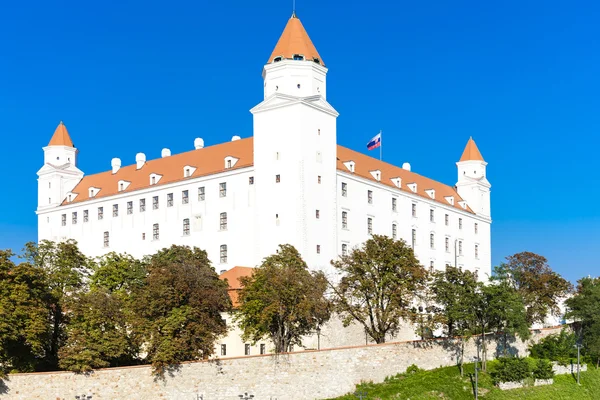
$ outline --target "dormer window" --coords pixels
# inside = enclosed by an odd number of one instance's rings
[[[274,63],[282,61],[282,57],[280,56],[278,56],[274,58],[273,61]]]
[[[294,54],[293,56],[293,60],[302,61],[304,60],[304,56],[299,54]]]
[[[225,169],[230,169],[234,167],[239,159],[236,158],[231,156],[227,156],[224,160],[224,165]]]
[[[123,180],[119,180],[118,183],[118,191],[121,192],[127,189],[129,186],[131,182]]]
[[[156,174],[154,173],[150,175],[150,185],[154,185],[158,183],[162,177],[162,175]]]
[[[189,165],[187,165],[183,167],[183,172],[184,178],[188,178],[192,176],[196,170],[196,167]]]
[[[344,162],[344,164],[348,170],[352,173],[356,172],[355,171],[355,162],[353,161],[346,161],[348,162]]]
[[[89,197],[91,198],[95,197],[100,190],[99,188],[93,187],[89,187],[88,189],[89,193]]]

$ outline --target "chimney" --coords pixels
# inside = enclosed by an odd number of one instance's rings
[[[146,157],[144,153],[137,153],[136,156],[136,169],[138,169],[138,170],[142,168],[146,161]]]
[[[231,140],[232,141],[236,141],[241,139],[241,137],[237,135],[234,135]]]
[[[111,160],[112,174],[114,174],[120,169],[121,165],[121,160],[118,158],[114,158]]]
[[[204,140],[201,138],[196,138],[194,141],[194,145],[195,149],[200,149],[204,147]]]
[[[404,163],[403,163],[402,167],[404,170],[411,171],[411,167],[410,163],[406,162]]]
[[[171,152],[170,149],[166,148],[163,148],[161,152],[161,157],[164,158],[171,156]]]

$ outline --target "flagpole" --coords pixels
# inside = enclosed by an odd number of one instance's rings
[[[382,139],[382,130],[380,130],[380,161],[382,161],[382,142],[383,144]]]

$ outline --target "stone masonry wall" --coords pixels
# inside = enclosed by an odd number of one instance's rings
[[[163,379],[154,379],[148,366],[116,368],[98,370],[89,375],[75,374],[69,372],[12,374],[0,386],[0,400],[62,400],[75,399],[76,395],[91,395],[92,400],[135,399],[203,400],[224,399],[233,400],[245,392],[254,395],[256,400],[269,399],[289,400],[300,399],[320,399],[339,396],[352,391],[360,381],[382,382],[385,377],[404,371],[412,363],[424,369],[429,369],[456,364],[456,350],[458,342],[446,340],[401,342],[293,353],[279,356],[269,355],[222,359],[184,364]],[[505,340],[488,337],[488,356],[503,351],[502,344]],[[520,356],[526,355],[527,344],[518,340],[509,343],[509,351]],[[477,352],[475,340],[468,340],[465,351],[465,360],[470,360]],[[532,340],[536,341],[548,334],[558,332],[560,327],[534,331]]]

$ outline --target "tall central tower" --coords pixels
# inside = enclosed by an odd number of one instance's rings
[[[292,244],[298,249],[311,269],[327,270],[330,261],[337,256],[336,245],[336,120],[338,113],[326,100],[326,75],[328,70],[299,19],[293,14],[263,69],[264,89],[264,100],[251,110],[254,123],[254,165],[255,169],[257,234],[254,239],[256,262],[275,252],[279,244]]]

